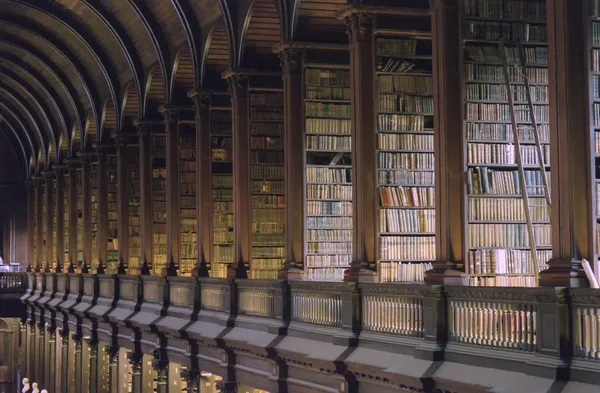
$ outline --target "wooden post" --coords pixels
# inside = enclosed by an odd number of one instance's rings
[[[127,171],[127,138],[122,131],[115,139],[117,151],[116,153],[117,159],[117,196],[118,226],[118,236],[119,246],[118,251],[119,255],[118,257],[119,261],[118,274],[125,274],[128,272],[129,250],[129,194],[130,188]]]
[[[153,253],[152,204],[152,141],[151,128],[143,121],[138,120],[134,123],[138,130],[140,154],[140,223],[141,257],[142,264],[141,271],[143,275],[150,274],[150,270],[152,265]]]
[[[353,251],[351,267],[344,272],[344,281],[362,281],[371,282],[376,280],[376,273],[369,268],[376,265],[377,255],[377,236],[376,219],[377,209],[376,186],[376,146],[374,86],[375,77],[374,72],[374,43],[373,39],[374,25],[373,15],[358,8],[350,8],[345,12],[338,14],[338,18],[345,18],[350,44],[350,82],[352,94],[351,107],[352,141],[352,157],[353,237],[352,247]]]
[[[210,127],[210,95],[195,90],[188,93],[188,96],[194,101],[196,128],[196,175],[197,247],[197,257],[196,266],[192,273],[193,276],[202,277],[208,277],[212,243],[212,221],[211,158],[212,152],[211,148]]]
[[[592,194],[590,155],[590,132],[586,125],[587,109],[586,94],[581,94],[588,90],[586,77],[588,65],[584,60],[584,43],[588,32],[584,31],[582,2],[574,2],[567,0],[548,0],[547,5],[549,98],[550,108],[551,187],[552,259],[548,262],[549,268],[540,273],[540,286],[565,287],[579,287],[589,285],[580,264],[582,257],[593,261],[593,225],[594,219],[589,199]]]
[[[435,228],[436,260],[432,269],[426,272],[425,282],[431,285],[449,284],[454,285],[461,285],[463,273],[456,270],[456,264],[463,260],[463,236],[465,232],[464,189],[462,178],[463,169],[462,108],[460,90],[461,82],[460,57],[456,54],[462,51],[459,31],[458,0],[430,0],[431,11],[433,71],[434,111],[435,201]]]
[[[65,160],[68,167],[69,176],[68,179],[69,183],[68,192],[69,206],[68,204],[69,212],[69,261],[68,273],[74,273],[77,266],[77,238],[79,229],[77,225],[77,217],[78,213],[77,200],[77,167],[80,162],[80,160]]]
[[[251,196],[249,140],[248,109],[248,84],[247,75],[237,70],[229,70],[223,73],[223,78],[228,81],[232,99],[232,103],[233,165],[234,226],[234,258],[233,265],[228,269],[227,278],[247,278],[247,273],[251,259]]]
[[[284,97],[284,140],[285,190],[285,235],[286,255],[285,264],[279,273],[279,279],[301,280],[304,254],[304,184],[303,145],[304,147],[303,134],[302,99],[302,50],[291,43],[284,43],[274,47],[274,52],[279,54],[283,69]]]
[[[54,272],[59,273],[63,272],[63,267],[65,263],[64,234],[64,203],[66,196],[64,192],[64,181],[65,183],[64,175],[68,167],[64,165],[55,165],[54,167],[56,179],[55,207],[56,221],[56,264]]]
[[[96,271],[97,274],[104,274],[108,259],[108,161],[107,150],[112,146],[106,145],[96,145],[97,155],[97,203],[98,207],[97,216],[97,245],[98,265]]]
[[[26,183],[28,208],[27,215],[27,232],[28,250],[27,255],[28,261],[27,268],[27,272],[31,272],[35,268],[35,264],[36,256],[34,251],[35,247],[34,241],[35,241],[34,231],[35,213],[36,205],[35,201],[36,193],[35,188],[36,190],[35,181],[32,179],[28,179]]]
[[[42,226],[43,220],[42,216],[43,208],[43,188],[44,186],[42,177],[35,177],[36,183],[35,185],[36,189],[35,195],[36,211],[35,217],[36,223],[36,261],[35,272],[41,272],[42,268],[43,254],[43,230]]]
[[[92,195],[91,184],[92,178],[91,173],[91,162],[93,153],[81,153],[79,154],[82,164],[82,190],[83,212],[83,264],[80,272],[86,274],[90,272],[92,253],[92,210],[91,201]]]
[[[43,268],[44,272],[50,272],[53,265],[56,261],[53,261],[53,246],[52,242],[54,233],[53,230],[53,183],[54,171],[49,171],[44,173],[45,192],[44,194],[45,214],[46,214],[45,221],[46,226],[45,230],[46,234],[44,252],[46,256],[45,261],[46,262]]]

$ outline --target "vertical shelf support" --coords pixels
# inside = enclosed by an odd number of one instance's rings
[[[547,0],[549,86],[551,158],[554,167],[551,172],[552,196],[551,218],[552,224],[552,259],[548,262],[549,268],[540,273],[540,286],[558,286],[575,287],[588,286],[580,261],[583,257],[592,261],[593,253],[593,219],[590,198],[592,194],[590,156],[581,151],[590,151],[590,134],[585,121],[587,103],[584,102],[586,95],[580,93],[587,90],[586,70],[588,65],[581,60],[585,58],[584,44],[587,33],[583,31],[583,3],[573,4],[568,0]]]
[[[27,234],[28,250],[27,255],[28,261],[27,268],[27,272],[31,272],[35,267],[35,262],[36,258],[35,253],[35,247],[34,240],[35,242],[34,232],[33,228],[34,228],[35,217],[36,201],[35,199],[36,195],[36,187],[35,182],[32,177],[26,181],[28,211],[27,209]]]
[[[98,264],[96,274],[104,274],[107,265],[108,251],[108,170],[108,149],[113,146],[107,145],[96,145],[98,159],[97,174],[97,187],[98,193],[97,198],[97,204],[98,208],[97,215],[97,246]]]
[[[44,194],[45,216],[46,214],[45,221],[46,226],[45,231],[46,234],[45,239],[44,252],[46,255],[43,271],[47,273],[51,271],[51,266],[55,261],[51,260],[53,255],[52,248],[53,224],[52,216],[53,200],[52,192],[54,171],[49,171],[44,173],[45,192]]]
[[[92,255],[92,208],[91,204],[92,194],[92,184],[91,186],[92,176],[91,164],[93,153],[81,153],[79,154],[82,164],[82,190],[83,212],[83,264],[80,272],[86,274],[90,272],[90,267]]]
[[[118,235],[119,246],[118,251],[118,259],[119,261],[118,274],[134,273],[128,271],[129,251],[129,185],[127,171],[127,144],[126,137],[122,132],[115,138],[117,163],[117,189]]]
[[[42,225],[43,221],[42,217],[43,205],[43,178],[38,176],[33,179],[36,181],[35,188],[36,214],[35,212],[36,228],[36,253],[35,272],[41,272],[42,268],[43,238],[43,230]]]
[[[149,276],[152,265],[153,253],[152,205],[152,138],[150,125],[141,120],[136,120],[134,123],[138,131],[140,154],[140,220],[141,260],[142,264],[140,274]]]
[[[344,281],[360,281],[371,282],[376,280],[376,273],[369,268],[376,265],[377,255],[377,233],[376,220],[377,208],[376,185],[376,151],[374,91],[375,81],[373,61],[374,55],[374,43],[373,39],[374,25],[374,15],[367,10],[352,8],[337,15],[339,19],[343,18],[346,24],[350,43],[350,70],[351,104],[353,183],[352,193],[353,199],[353,237],[352,248],[353,252],[351,267],[344,272]]]
[[[463,235],[465,230],[464,217],[464,188],[462,178],[463,169],[462,108],[460,98],[460,57],[455,54],[461,49],[460,41],[458,9],[458,0],[430,0],[432,20],[434,103],[434,145],[435,167],[435,213],[436,261],[433,265],[433,269],[426,272],[425,283],[432,285],[450,284],[455,285],[462,283],[462,272],[456,270],[456,264],[463,260]]]
[[[196,128],[196,184],[197,238],[197,254],[196,267],[192,270],[192,275],[198,277],[208,277],[212,242],[212,203],[211,180],[211,149],[210,126],[210,95],[194,89],[187,94],[194,102]]]
[[[301,108],[302,104],[302,48],[295,47],[293,43],[284,43],[274,47],[274,52],[279,54],[283,71],[284,97],[284,133],[285,197],[285,239],[286,253],[285,264],[279,273],[279,279],[302,280],[301,269],[303,264],[304,248],[303,244],[304,234],[303,216],[305,206],[303,196],[304,171],[303,162],[299,159],[303,154],[303,121]]]
[[[233,168],[234,225],[234,258],[233,263],[227,273],[227,278],[247,278],[247,272],[251,259],[251,205],[250,170],[248,110],[248,83],[247,76],[236,70],[229,70],[223,73],[222,77],[228,81],[232,99],[232,113],[233,155],[234,159]]]
[[[79,164],[79,160],[70,159],[65,161],[68,167],[68,177],[69,185],[68,189],[69,209],[69,217],[68,221],[69,227],[69,259],[68,273],[74,273],[77,266],[77,238],[79,229],[77,226],[77,167]]]
[[[65,205],[64,201],[67,197],[64,192],[64,186],[65,180],[64,175],[67,168],[65,165],[55,165],[54,168],[56,175],[56,184],[55,205],[54,207],[57,220],[56,221],[55,235],[56,237],[56,264],[54,272],[61,273],[66,262],[65,260],[64,239],[64,211]]]

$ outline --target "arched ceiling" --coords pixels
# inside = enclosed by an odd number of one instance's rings
[[[341,31],[343,25],[333,17],[335,11],[347,4],[349,0],[0,0],[0,136],[0,145],[7,144],[23,178],[84,150],[126,128],[130,129],[135,118],[159,118],[158,106],[165,104],[192,104],[186,93],[193,88],[222,88],[220,74],[228,68],[278,67],[278,58],[271,53],[272,46],[280,41],[310,37],[302,28],[315,32],[328,24]],[[325,40],[332,38],[323,33],[319,38]]]

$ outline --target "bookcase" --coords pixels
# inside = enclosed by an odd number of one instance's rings
[[[228,264],[233,263],[234,250],[233,245],[234,238],[233,233],[234,224],[233,207],[233,167],[232,144],[232,119],[230,99],[228,95],[212,95],[210,104],[211,158],[212,171],[211,176],[212,202],[212,235],[213,241],[211,264],[211,277],[226,277]]]
[[[551,254],[551,239],[549,210],[545,200],[542,174],[537,159],[534,135],[532,131],[524,80],[528,79],[542,147],[548,183],[550,179],[549,125],[546,14],[546,2],[537,0],[489,0],[485,1],[463,0],[462,7],[463,18],[462,35],[465,49],[464,64],[465,139],[467,191],[467,227],[465,268],[471,286],[535,286],[532,251],[527,234],[524,200],[521,195],[521,187],[527,187],[530,208],[536,241],[537,257],[540,271],[544,269]],[[499,43],[502,38],[505,45],[517,121],[518,133],[525,172],[525,184],[520,184],[516,162],[510,111]],[[519,42],[522,46],[525,62],[525,76],[509,65],[520,63]]]
[[[52,252],[50,262],[53,272],[58,262],[57,259],[57,223],[58,221],[56,205],[59,202],[56,200],[57,190],[57,180],[55,175],[52,180],[52,200],[53,202],[51,206],[52,214],[52,232],[48,235],[51,236],[52,248]]]
[[[163,268],[167,267],[167,239],[166,208],[166,188],[167,184],[166,155],[166,138],[164,133],[152,133],[152,203],[153,225],[153,253],[152,270],[154,274],[161,274]]]
[[[196,189],[196,130],[194,125],[183,124],[181,122],[179,127],[180,139],[179,143],[180,177],[180,238],[181,246],[179,271],[181,275],[190,275],[195,266],[197,253],[197,240]]]
[[[70,262],[70,236],[69,238],[70,229],[69,220],[70,208],[69,177],[69,171],[63,174],[63,201],[57,201],[57,203],[63,203],[63,242],[64,262],[63,270],[65,273]]]
[[[108,223],[107,272],[117,272],[119,263],[118,254],[118,210],[117,187],[117,159],[116,155],[111,153],[107,155],[107,166],[108,202]]]
[[[595,247],[594,270],[598,271],[600,264],[598,260],[598,256],[600,248],[600,0],[588,0],[589,8],[588,12],[589,18],[589,24],[588,45],[589,51],[587,55],[589,71],[590,122],[590,126],[592,134],[592,172],[594,188],[592,189],[594,202],[592,209],[595,219]]]
[[[411,18],[408,22],[415,25],[410,28],[402,24],[406,31],[376,30],[375,43],[376,106],[377,154],[377,185],[379,197],[378,221],[378,239],[379,243],[378,264],[379,280],[383,282],[398,281],[423,281],[426,270],[430,269],[435,258],[434,139],[432,48],[429,18]]]
[[[48,207],[46,201],[47,199],[46,194],[52,191],[48,187],[47,183],[44,179],[42,186],[42,221],[41,219],[42,227],[42,237],[41,241],[42,247],[42,259],[40,262],[42,270],[47,264],[48,260],[48,255],[46,246],[48,241],[47,221],[47,211]]]
[[[99,262],[98,255],[98,247],[97,249],[98,241],[98,168],[97,161],[92,161],[91,164],[91,211],[91,267],[96,268]]]
[[[284,225],[285,227],[283,128],[284,130],[283,115],[284,108],[282,89],[263,87],[251,77],[249,89],[249,116],[251,160],[252,247],[252,257],[249,278],[258,279],[277,279],[279,269],[283,267],[285,252]]]
[[[305,62],[303,72],[305,185],[305,280],[339,281],[343,279],[344,270],[349,267],[352,260],[352,232],[353,228],[352,215],[352,180],[350,100],[350,74],[346,66],[330,66]]]
[[[138,145],[127,145],[126,164],[126,169],[128,184],[128,197],[129,233],[129,259],[127,263],[128,268],[137,269],[141,268],[141,245],[140,222],[140,154]]]
[[[84,228],[83,221],[83,172],[81,167],[76,168],[76,177],[77,209],[77,260],[80,267],[83,262],[83,232]]]

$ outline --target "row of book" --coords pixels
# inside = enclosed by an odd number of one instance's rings
[[[251,252],[252,258],[271,258],[269,257],[277,258],[281,258],[285,257],[285,247],[265,247],[257,246],[253,245]]]
[[[382,169],[378,171],[378,184],[383,186],[388,185],[394,185],[415,186],[419,185],[424,186],[433,186],[435,174],[433,171],[417,171],[400,169],[398,170],[384,170]]]
[[[590,28],[591,32],[591,40],[593,45],[599,45],[600,43],[600,23],[598,22],[592,21],[591,24]]]
[[[337,119],[315,118],[305,118],[305,134],[345,134],[350,135],[351,131],[351,121],[344,119]]]
[[[249,99],[251,106],[257,106],[278,107],[282,107],[284,99],[283,94],[279,93],[251,93]]]
[[[262,258],[253,256],[251,263],[251,270],[254,271],[259,270],[257,271],[262,271],[270,269],[278,270],[283,267],[284,262],[283,258]],[[258,276],[254,278],[259,278]]]
[[[379,231],[381,234],[392,233],[431,233],[435,232],[435,211],[431,209],[429,210],[417,210],[395,209],[386,209],[382,210],[379,210]]]
[[[380,282],[422,282],[425,278],[425,272],[433,268],[432,263],[409,263],[388,262],[379,264]]]
[[[506,276],[484,277],[469,277],[468,282],[469,286],[494,287],[536,287],[537,283],[533,275],[530,276],[518,275],[516,276]],[[540,271],[545,269],[540,268]]]
[[[255,121],[270,121],[277,120],[283,121],[284,117],[284,111],[282,107],[273,107],[265,108],[261,107],[257,108],[252,106],[250,109],[250,120]]]
[[[352,202],[348,201],[307,201],[305,206],[306,208],[306,214],[311,215],[352,215]]]
[[[521,183],[519,178],[518,171],[494,170],[481,165],[481,167],[471,168],[467,171],[467,183],[469,195],[521,195]],[[524,170],[525,183],[529,196],[536,195],[543,195],[543,180],[541,171],[535,170]],[[550,176],[548,171],[546,176],[548,185],[550,188]]]
[[[399,186],[397,187],[380,187],[379,189],[381,205],[385,207],[435,207],[434,201],[435,191],[434,187],[407,187]]]
[[[284,184],[283,180],[263,180],[259,181],[251,181],[251,194],[272,194],[283,195],[284,191]]]
[[[508,101],[508,96],[506,86],[501,84],[477,83],[467,83],[465,91],[467,100],[503,101]],[[531,97],[533,103],[548,103],[548,90],[547,86],[531,85],[529,90]],[[525,87],[519,89],[513,88],[511,91],[513,100],[517,103],[522,102],[527,102],[527,92]]]
[[[420,150],[424,151],[429,150],[433,150],[434,146],[434,140],[433,135],[403,134],[382,133],[377,133],[378,145],[378,149],[383,150]]]
[[[352,229],[353,223],[352,225],[353,218],[350,216],[346,217],[326,216],[310,216],[310,215],[306,217],[306,229]]]
[[[284,130],[284,125],[281,123],[270,123],[250,122],[250,131],[251,135],[262,136],[267,137],[265,136],[269,136],[282,137]],[[231,140],[231,138],[228,139]]]
[[[465,24],[463,32],[463,37],[467,39],[475,39],[493,41],[497,41],[502,38],[508,41],[535,42],[545,42],[547,39],[547,29],[545,25],[541,24],[533,24],[525,22],[510,22],[470,20],[465,20]]]
[[[305,263],[307,268],[318,268],[341,267],[349,267],[351,262],[352,256],[349,254],[325,254],[323,255],[306,255],[306,259]]]
[[[285,197],[280,195],[252,195],[251,198],[251,204],[252,208],[260,208],[264,207],[273,208],[278,208],[280,209],[285,207]]]
[[[466,16],[475,16],[479,17],[503,19],[503,18],[518,19],[545,22],[546,16],[546,5],[545,1],[503,0],[464,0],[464,12]]]
[[[330,185],[324,184],[306,184],[306,198],[309,200],[338,200],[345,201],[352,200],[352,185],[340,185],[334,184]]]
[[[468,209],[468,219],[471,221],[520,221],[525,222],[526,218],[525,213],[524,201],[520,198],[478,198],[469,200]],[[545,202],[545,198],[530,198],[529,203],[529,208],[531,219],[535,222],[550,222],[550,217],[549,207]]]
[[[525,65],[533,65],[546,66],[548,62],[548,47],[527,47],[522,49],[521,55],[518,48],[507,46],[505,49],[505,55],[508,64],[513,65],[525,63]],[[477,46],[471,45],[466,47],[466,52],[468,60],[476,62],[491,63],[502,63],[502,56],[500,52],[500,49],[494,46]]]
[[[252,210],[252,218],[253,222],[257,221],[274,222],[282,222],[285,218],[285,210],[281,209],[257,208]]]
[[[396,58],[391,58],[377,57],[376,62],[376,71],[380,72],[391,73],[418,73],[419,71],[416,67],[415,63],[404,59]]]
[[[305,116],[310,117],[317,117],[340,118],[349,119],[351,114],[350,105],[348,104],[323,103],[319,102],[312,102],[308,101],[310,102],[305,102]]]
[[[511,248],[531,247],[527,226],[526,224],[507,224],[500,223],[496,224],[469,224],[468,229],[468,240],[469,248],[488,248],[492,247]],[[536,246],[541,246],[550,247],[551,243],[551,228],[549,224],[534,224],[533,229]]]
[[[351,177],[352,172],[351,168],[337,168],[315,167],[307,167],[306,170],[306,181],[310,183],[352,183],[352,175]]]
[[[388,132],[393,131],[400,131],[421,132],[426,130],[433,131],[433,122],[431,116],[417,115],[389,114],[377,114],[377,127],[378,131],[384,131]]]
[[[409,169],[434,170],[434,154],[430,153],[404,153],[378,152],[378,167],[382,169]]]
[[[376,41],[376,56],[384,56],[393,55],[397,56],[408,55],[415,55],[417,47],[417,39],[408,39],[386,38],[378,38]]]
[[[501,249],[471,250],[468,253],[467,269],[469,273],[474,274],[534,274],[533,268],[534,266],[531,250],[519,250]],[[537,250],[536,255],[538,266],[545,265],[552,256],[552,250]]]
[[[505,76],[503,67],[500,65],[495,65],[475,64],[469,63],[465,65],[466,69],[466,80],[471,81],[500,82],[505,82]],[[548,68],[534,67],[528,68],[524,70],[524,74],[519,69],[512,67],[508,68],[509,80],[512,83],[523,84],[526,77],[529,83],[540,84],[548,84]]]
[[[473,103],[466,103],[466,119],[469,120],[494,121],[503,121],[510,122],[512,119],[510,107],[508,104],[495,104]],[[518,104],[514,106],[515,122],[530,122],[532,121],[528,105]],[[534,105],[535,117],[537,123],[544,122],[548,122],[550,113],[548,105]]]
[[[306,241],[310,242],[313,241],[352,241],[352,230],[340,229],[308,229],[305,231],[306,235]]]
[[[509,142],[513,142],[514,138],[512,124],[496,124],[476,123],[468,122],[466,126],[466,137],[468,141],[484,140],[488,141]],[[517,134],[519,142],[535,142],[535,133],[533,127],[524,125],[517,126]],[[539,124],[537,128],[540,143],[549,143],[550,137],[549,124]]]
[[[232,201],[233,201],[233,190],[229,189],[213,189],[212,191],[213,201],[225,202]],[[220,204],[217,206],[224,206],[224,204]],[[212,206],[215,206],[214,202]]]
[[[307,135],[305,141],[305,145],[306,149],[311,150],[326,150],[347,151],[351,150],[351,136],[339,136],[317,135]]]
[[[234,250],[232,246],[214,245],[213,244],[212,260],[213,262],[222,263],[232,263],[234,256]]]
[[[220,201],[216,199],[213,199],[212,208],[212,212],[214,213],[225,214],[233,214],[233,203],[232,199],[231,199],[224,201]],[[232,190],[227,190],[230,191]]]
[[[266,136],[250,136],[250,149],[255,150],[283,150],[283,139],[278,137]]]
[[[283,179],[284,175],[284,167],[281,165],[261,165],[257,166],[251,166],[251,179]],[[231,180],[232,178],[230,175],[229,177]]]
[[[377,78],[377,92],[389,94],[394,93],[421,95],[433,95],[433,79],[431,75],[379,75]]]
[[[310,242],[312,243],[307,243],[306,247],[307,253],[313,253],[336,254],[348,254],[352,253],[352,243],[348,242],[332,242],[324,243]]]
[[[272,233],[252,233],[252,240],[253,244],[260,246],[282,246],[285,242],[285,237],[283,231],[277,232],[273,231]]]
[[[282,165],[283,163],[284,155],[283,151],[272,151],[256,150],[250,152],[250,159],[252,164],[267,165]]]
[[[343,70],[338,70],[316,69],[306,68],[304,75],[304,81],[305,85],[326,86],[337,86],[346,87],[350,85],[350,75],[349,71]]]
[[[303,281],[342,281],[344,276],[344,269],[334,268],[323,268],[321,269],[305,269],[303,272]]]
[[[515,145],[509,144],[467,143],[467,164],[517,164],[515,150]],[[523,165],[539,165],[537,146],[533,145],[520,145],[521,161]],[[542,158],[545,165],[548,165],[550,158],[550,146],[547,144],[541,146]]]
[[[213,244],[222,245],[233,244],[234,238],[234,234],[232,230],[230,231],[226,228],[213,228]]]
[[[349,101],[351,98],[351,92],[350,88],[344,87],[328,87],[306,86],[305,91],[305,98],[313,100],[328,100]]]
[[[380,112],[397,112],[420,113],[428,114],[433,113],[433,96],[421,96],[402,94],[378,94],[378,108]]]
[[[593,125],[596,127],[600,126],[600,104],[598,103],[594,103],[593,106]]]
[[[600,49],[592,49],[591,56],[592,54],[592,71],[595,72],[599,72],[600,70]],[[600,30],[598,35],[600,38]]]
[[[419,261],[421,260],[426,261],[435,260],[435,237],[431,236],[412,236],[408,237],[380,236],[380,242],[381,260],[388,261]]]

